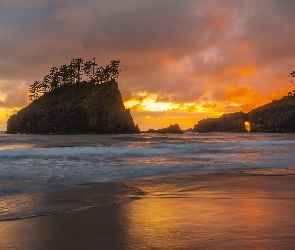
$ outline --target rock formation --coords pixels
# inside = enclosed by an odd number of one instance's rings
[[[281,99],[252,110],[249,114],[249,120],[251,128],[251,132],[295,132],[295,96],[288,96]]]
[[[245,127],[246,114],[242,112],[235,112],[237,113],[224,114],[219,118],[208,118],[200,121],[194,126],[193,131],[194,132],[202,132],[200,133],[209,132],[247,132],[246,128]]]
[[[150,129],[146,132],[149,133],[159,133],[164,134],[169,133],[178,134],[182,134],[183,132],[179,126],[180,125],[176,124],[174,125],[170,125],[169,127],[161,129],[156,130],[154,129]]]
[[[295,132],[295,96],[287,96],[281,99],[257,108],[252,110],[248,113],[239,112],[227,114],[222,115],[220,118],[210,118],[199,121],[194,127],[192,131],[195,132],[247,132],[245,125],[245,121],[249,122],[250,126],[250,132],[272,133]]]
[[[96,84],[88,82],[77,83],[72,85],[64,85],[50,92],[45,94],[17,113],[9,118],[7,126],[7,133],[50,134],[48,133],[59,134],[94,133],[139,133],[139,128],[135,126],[129,109],[125,109],[119,89],[116,81],[112,80],[103,84]]]

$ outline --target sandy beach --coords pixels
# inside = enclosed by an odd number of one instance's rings
[[[295,182],[294,167],[286,170],[274,171],[263,170],[257,171],[237,171],[177,174],[149,177],[128,181],[123,184],[131,187],[128,194],[132,201],[116,205],[110,205],[62,215],[40,217],[18,220],[0,222],[0,249],[127,249],[295,249]],[[99,193],[103,196],[104,188],[93,188],[93,192]],[[119,183],[109,184],[108,189],[122,187]],[[55,195],[61,197],[63,190],[57,190]],[[86,196],[90,195],[88,188],[84,190]],[[48,199],[55,199],[52,192]],[[142,191],[134,194],[134,190]]]

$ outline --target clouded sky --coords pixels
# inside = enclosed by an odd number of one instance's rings
[[[41,80],[49,71],[51,67],[69,63],[72,58],[81,57],[86,60],[96,57],[99,65],[105,65],[114,59],[121,60],[121,74],[119,78],[119,85],[126,107],[130,108],[134,119],[141,129],[158,128],[177,123],[184,129],[191,127],[199,120],[208,117],[217,117],[224,113],[239,111],[248,111],[283,95],[295,87],[288,76],[295,68],[295,1],[291,0],[180,0],[124,0],[120,1],[108,0],[0,0],[0,130],[6,130],[7,117],[28,104],[28,87],[35,80]]]

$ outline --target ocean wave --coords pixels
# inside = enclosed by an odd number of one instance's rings
[[[250,141],[228,142],[191,142],[163,143],[157,143],[147,144],[143,146],[116,147],[112,146],[108,147],[93,146],[89,147],[34,147],[30,148],[27,146],[22,149],[20,145],[16,145],[14,149],[11,145],[8,149],[0,149],[0,158],[33,157],[53,157],[76,156],[86,155],[93,156],[118,156],[149,157],[165,155],[170,155],[198,153],[220,153],[230,151],[243,150],[246,148],[252,148],[256,150],[258,148],[264,148],[286,146],[295,147],[295,140],[282,140],[278,141],[268,140],[264,141]]]
[[[155,148],[137,148],[127,147],[123,148],[109,147],[56,147],[52,148],[38,148],[20,149],[16,149],[0,150],[0,158],[11,157],[33,157],[44,156],[48,157],[57,156],[66,156],[89,155],[93,155],[110,156],[114,155],[147,156],[151,155],[155,156],[158,155],[162,155],[171,153],[171,148],[165,148],[161,149]]]

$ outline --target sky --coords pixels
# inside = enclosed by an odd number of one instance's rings
[[[162,128],[172,124],[179,124],[182,129],[192,128],[199,120],[210,117],[218,117],[225,113],[240,111],[247,112],[254,108],[282,97],[295,87],[288,75],[295,70],[295,1],[291,0],[162,0],[37,0],[0,0],[0,130],[5,131],[8,117],[29,104],[28,93],[29,86],[36,80],[42,80],[52,67],[61,65],[79,57],[89,61],[95,56],[99,65],[106,65],[112,60],[121,60],[121,71],[118,82],[125,106],[130,109],[134,120],[141,130]]]

